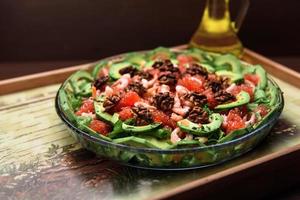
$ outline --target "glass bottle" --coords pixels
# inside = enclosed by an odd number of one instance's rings
[[[242,0],[242,5],[238,15],[234,23],[231,20],[229,6],[229,0],[207,0],[201,22],[197,30],[194,34],[190,42],[190,46],[198,48],[209,51],[223,53],[232,53],[240,57],[243,51],[243,46],[237,35],[237,33],[247,12],[249,5],[249,0]]]

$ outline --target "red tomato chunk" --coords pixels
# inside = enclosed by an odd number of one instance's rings
[[[176,123],[171,119],[170,118],[169,116],[160,111],[154,111],[152,114],[153,120],[156,122],[162,123],[165,126],[169,126],[170,128],[174,128],[176,127]]]
[[[98,133],[103,135],[106,136],[107,136],[111,129],[109,125],[104,122],[103,122],[99,120],[92,120],[91,124],[88,126],[92,129]]]
[[[86,100],[84,100],[83,103],[79,109],[76,113],[76,115],[80,116],[82,113],[89,113],[94,112],[94,108],[93,101],[92,101],[88,99]]]
[[[195,92],[202,92],[204,90],[203,81],[200,77],[185,77],[181,79],[178,82],[178,84],[183,86],[189,90]]]
[[[135,103],[139,101],[140,99],[139,95],[136,92],[130,91],[124,95],[116,106],[116,111],[122,111],[120,110],[124,107],[132,107]]]
[[[255,84],[256,85],[258,85],[259,79],[259,77],[255,74],[245,74],[244,77],[244,79],[249,81]]]
[[[128,119],[133,118],[133,115],[132,110],[128,107],[126,107],[122,109],[119,113],[119,118],[123,121],[127,120]]]
[[[240,115],[235,110],[231,110],[228,115],[227,118],[227,122],[224,128],[226,129],[226,132],[227,134],[235,130],[241,129],[245,127],[245,123]]]

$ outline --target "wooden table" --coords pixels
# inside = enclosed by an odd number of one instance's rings
[[[0,185],[0,199],[16,198],[21,199],[77,199],[181,199],[185,198],[196,199],[208,197],[255,199],[266,197],[300,182],[298,176],[300,149],[300,132],[298,128],[300,124],[300,89],[300,74],[251,51],[247,50],[244,59],[250,62],[263,64],[268,71],[277,77],[275,79],[283,90],[286,102],[284,111],[279,121],[265,141],[254,150],[239,158],[221,165],[204,169],[176,172],[165,172],[142,170],[125,167],[103,158],[98,158],[93,154],[81,148],[79,144],[69,135],[64,124],[56,116],[53,99],[60,84],[67,76],[79,69],[87,69],[93,66],[93,63],[34,75],[7,80],[0,82],[0,126]]]

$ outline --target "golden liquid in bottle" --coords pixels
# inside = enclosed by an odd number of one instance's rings
[[[242,55],[243,48],[242,44],[237,36],[232,24],[230,17],[229,8],[229,0],[207,0],[206,6],[204,11],[200,25],[198,29],[192,38],[190,42],[190,46],[198,48],[209,51],[223,53],[232,53],[238,56]]]

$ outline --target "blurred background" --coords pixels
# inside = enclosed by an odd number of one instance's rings
[[[0,79],[2,79],[54,69],[98,60],[107,56],[129,51],[149,49],[159,46],[173,46],[187,43],[199,24],[204,6],[204,0],[121,0],[117,1],[109,0],[31,0],[22,1],[11,0],[0,0]],[[239,35],[245,46],[249,48],[295,69],[300,69],[300,28],[299,24],[300,18],[299,10],[300,6],[300,0],[290,0],[286,1],[278,0],[251,0],[249,10]],[[235,10],[241,0],[232,0],[232,10]]]

